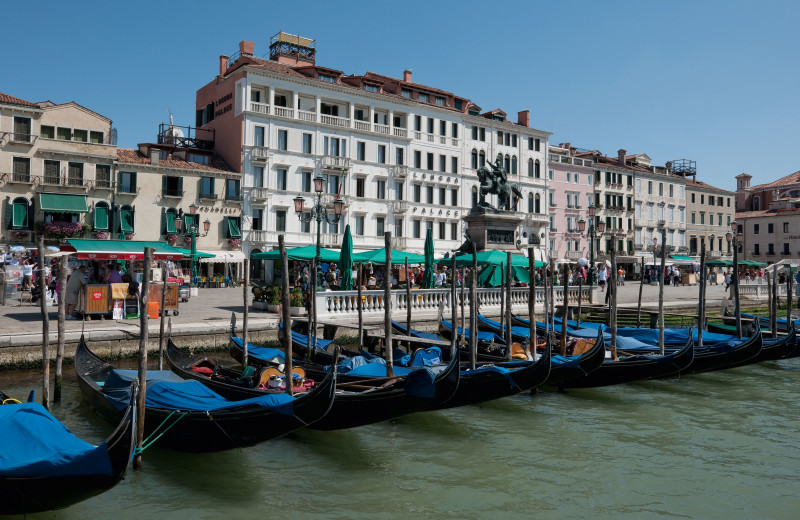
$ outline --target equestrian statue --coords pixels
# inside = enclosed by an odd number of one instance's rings
[[[507,173],[502,164],[501,160],[497,159],[495,163],[487,161],[492,170],[482,165],[477,172],[480,182],[480,193],[478,207],[491,210],[497,213],[504,211],[512,211],[516,208],[511,207],[512,194],[522,199],[522,195],[517,184],[509,183],[507,179]],[[486,201],[486,194],[496,194],[498,197],[498,206],[494,207]]]

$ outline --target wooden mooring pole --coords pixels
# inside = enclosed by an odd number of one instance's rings
[[[702,347],[703,345],[703,337],[705,322],[705,312],[706,308],[705,303],[706,280],[708,277],[705,268],[705,243],[701,244],[700,257],[700,267],[701,283],[699,283],[698,292],[699,301],[698,302],[698,345]]]
[[[284,369],[286,394],[292,395],[293,391],[292,340],[291,326],[290,301],[288,258],[285,245],[285,238],[282,234],[278,236],[281,266],[281,311],[284,330],[283,339],[283,346],[285,354]]]
[[[45,408],[49,409],[49,388],[50,366],[49,337],[49,330],[50,326],[47,308],[47,300],[46,296],[47,284],[45,273],[45,262],[44,257],[45,251],[43,233],[38,233],[38,284],[40,292],[40,311],[42,323],[42,349],[43,371],[43,388],[42,403]],[[33,286],[28,289],[33,293]],[[66,284],[61,284],[64,289]]]
[[[640,277],[640,284],[638,296],[637,317],[637,328],[641,328],[641,318],[642,300],[642,296],[644,281],[645,265],[644,261],[644,257],[641,258]]]
[[[165,308],[167,288],[167,277],[166,260],[162,260],[162,288],[161,293],[160,316],[159,339],[159,352],[158,369],[163,371],[163,360],[165,348],[165,328],[166,312]]]
[[[611,291],[609,303],[609,319],[611,327],[611,354],[612,360],[618,360],[617,345],[617,332],[618,328],[617,319],[617,293],[618,295],[617,279],[616,238],[612,236],[610,253],[611,259],[611,276],[607,278],[607,290]]]
[[[534,361],[537,359],[537,340],[536,327],[535,304],[536,291],[535,282],[535,266],[534,249],[529,247],[529,256],[528,260],[529,268],[529,313],[529,317],[530,353]]]
[[[507,346],[506,353],[506,359],[510,361],[512,359],[513,349],[512,347],[513,341],[511,330],[511,309],[512,303],[511,298],[512,260],[513,260],[511,252],[507,252],[507,256],[505,276],[505,285],[504,290],[506,293],[505,301],[506,305],[502,312],[505,314],[506,330],[506,334],[505,334]]]
[[[411,283],[409,269],[408,258],[406,257],[404,262],[404,266],[406,275],[406,325],[406,334],[410,336],[411,325],[412,321],[412,311],[411,288]],[[410,354],[412,349],[412,344],[409,340],[407,343],[407,349]]]
[[[665,348],[664,343],[665,328],[664,323],[664,287],[665,273],[666,251],[666,228],[661,228],[661,241],[662,245],[661,254],[661,261],[659,277],[659,352],[663,357]]]
[[[392,249],[391,232],[387,231],[384,235],[385,241],[384,287],[384,343],[387,372],[388,377],[393,377],[393,356],[392,333],[391,320],[392,322],[391,311],[392,307],[391,300],[391,273]]]
[[[244,280],[243,287],[243,311],[242,334],[242,341],[244,346],[248,345],[248,329],[249,307],[249,259],[245,258],[243,261]],[[245,346],[243,361],[243,367],[247,367],[249,360],[249,349]],[[287,332],[290,336],[290,333],[287,329]]]
[[[453,325],[453,330],[451,335],[450,348],[450,356],[459,356],[459,351],[457,343],[457,326],[458,314],[457,291],[456,283],[457,277],[456,257],[454,255],[451,259],[451,274],[452,272],[450,299],[451,311],[451,322]]]
[[[151,263],[154,248],[144,247],[143,276],[140,288],[140,306],[139,310],[140,326],[140,336],[139,341],[138,364],[139,392],[137,402],[136,445],[140,450],[143,446],[145,423],[145,413],[147,369],[148,320],[148,303]],[[142,470],[142,459],[141,452],[137,452],[134,457],[133,464],[134,469]]]
[[[65,346],[65,300],[67,269],[67,258],[62,256],[59,260],[59,282],[61,286],[60,294],[58,296],[58,320],[57,347],[55,373],[54,402],[60,402],[62,394],[62,369]]]
[[[363,263],[359,262],[357,266],[357,301],[358,323],[358,340],[359,350],[363,348],[364,340],[363,305],[363,294],[362,290],[363,278]]]
[[[472,268],[470,276],[470,296],[469,300],[470,308],[470,321],[469,328],[470,332],[469,341],[469,346],[470,352],[469,357],[470,369],[474,370],[476,368],[477,348],[477,315],[479,311],[478,307],[477,284],[477,262],[475,245],[473,243],[472,248]]]

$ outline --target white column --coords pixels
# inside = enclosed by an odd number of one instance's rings
[[[393,134],[393,130],[391,130],[393,128],[394,116],[394,112],[391,108],[389,111],[388,120],[388,126],[390,127],[390,135]]]
[[[316,107],[317,121],[319,122],[321,118],[321,98],[318,94],[315,99],[316,103]]]
[[[299,118],[299,102],[298,104],[299,98],[299,94],[296,90],[293,94],[292,108],[295,112],[295,118]]]
[[[351,102],[349,105],[349,111],[350,127],[353,128],[355,127],[354,120],[355,122],[355,107],[354,103]]]
[[[369,109],[369,121],[370,125],[374,124],[374,117],[375,111],[374,106],[370,106]]]

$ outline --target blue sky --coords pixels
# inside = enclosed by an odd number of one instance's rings
[[[281,30],[317,39],[317,63],[355,75],[370,71],[401,77],[403,69],[412,68],[414,81],[466,96],[484,109],[501,108],[514,117],[519,110],[531,109],[533,127],[553,132],[551,143],[567,142],[613,156],[620,147],[631,153],[647,153],[657,165],[679,157],[697,160],[699,180],[734,190],[734,176],[744,171],[754,176],[753,184],[770,181],[800,169],[794,153],[800,140],[800,74],[796,25],[800,3],[788,1],[687,1],[435,2],[274,2],[270,1],[196,2],[66,2],[45,1],[4,4],[5,23],[0,35],[5,58],[0,81],[0,91],[31,101],[77,102],[114,120],[121,147],[154,140],[159,122],[166,122],[170,108],[177,124],[194,125],[194,92],[217,74],[219,54],[234,54],[240,40],[254,41],[256,56],[266,53],[270,36]]]

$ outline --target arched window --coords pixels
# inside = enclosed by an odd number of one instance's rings
[[[131,234],[135,233],[135,210],[132,206],[127,205],[120,207],[120,215],[119,230],[121,234]],[[197,215],[193,218],[199,219],[199,215]]]
[[[511,166],[510,173],[516,175],[517,173],[517,158],[516,156],[512,156],[511,161]]]
[[[503,162],[504,170],[505,168],[506,172],[510,172],[511,170],[510,159],[509,155],[506,155]]]
[[[32,209],[27,198],[19,197],[14,199],[7,208],[11,218],[10,222],[9,229],[29,229],[32,218]]]
[[[542,178],[541,177],[540,163],[538,159],[535,161],[534,168],[534,177],[538,179],[538,178]]]
[[[534,177],[534,163],[533,159],[529,159],[528,162],[528,176],[530,177]]]
[[[485,152],[482,149],[479,153],[479,167],[481,167],[485,166],[486,160]]]
[[[164,228],[163,232],[166,235],[176,234],[176,227],[175,223],[177,216],[177,211],[173,208],[171,208],[166,210],[164,218]]]
[[[473,169],[478,169],[478,154],[476,149],[473,149],[471,153],[471,165]]]
[[[109,203],[101,201],[95,204],[93,218],[93,225],[94,231],[109,231]]]
[[[540,194],[536,194],[535,197],[535,205],[534,212],[537,214],[541,214],[541,198]]]
[[[534,210],[534,198],[532,193],[528,193],[528,212],[533,214]]]
[[[755,196],[753,200],[753,211],[759,211],[760,209],[760,197],[756,196]]]

